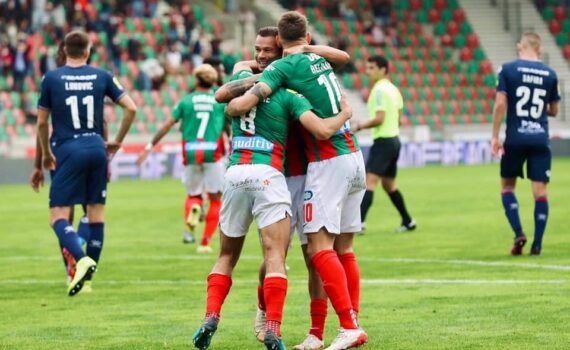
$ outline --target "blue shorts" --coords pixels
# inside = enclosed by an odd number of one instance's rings
[[[76,139],[67,141],[58,145],[52,147],[52,151],[56,159],[56,170],[51,173],[51,183],[49,199],[49,207],[65,207],[72,206],[76,204],[105,204],[107,183],[107,156],[105,146],[103,140],[97,136],[84,136]]]
[[[551,150],[549,144],[504,144],[504,153],[501,159],[501,178],[514,178],[519,177],[524,178],[523,167],[526,160],[526,168],[527,178],[533,181],[539,182],[548,183],[550,179],[551,169]]]

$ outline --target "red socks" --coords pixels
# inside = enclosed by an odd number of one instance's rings
[[[203,237],[201,243],[204,246],[208,245],[210,240],[214,233],[219,223],[221,204],[221,199],[211,199],[209,209],[207,213]]]
[[[337,254],[333,249],[328,250],[323,250],[315,254],[312,258],[312,262],[319,274],[323,283],[324,288],[339,318],[341,328],[354,329],[358,328],[355,318],[353,314],[352,305],[348,288],[346,274]]]
[[[219,319],[222,306],[226,297],[228,294],[232,284],[231,276],[215,273],[213,273],[208,276],[207,281],[207,297],[206,318],[213,316]]]
[[[201,195],[193,196],[188,195],[186,198],[185,205],[185,211],[184,222],[186,223],[188,219],[192,205],[197,204],[198,204],[201,208],[203,204],[203,200]]]
[[[264,279],[263,288],[266,310],[267,330],[273,331],[277,336],[281,335],[280,327],[283,315],[283,309],[287,290],[288,282],[285,277],[279,277],[267,277]]]
[[[354,252],[346,253],[345,254],[339,255],[339,259],[344,269],[347,279],[347,283],[352,305],[353,310],[358,314],[359,310],[360,292],[360,273],[358,264]]]
[[[257,289],[258,297],[258,308],[261,310],[265,311],[266,309],[266,307],[264,295],[264,289],[262,285],[258,285]]]
[[[326,299],[312,299],[310,305],[311,327],[309,333],[315,336],[321,340],[323,340],[323,336],[328,305]]]

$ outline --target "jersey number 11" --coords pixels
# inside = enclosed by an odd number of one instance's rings
[[[66,105],[70,106],[73,125],[74,129],[80,129],[81,125],[79,116],[78,101],[78,96],[69,96],[65,101]],[[82,98],[82,103],[87,106],[87,128],[90,129],[94,128],[94,98],[91,94]]]

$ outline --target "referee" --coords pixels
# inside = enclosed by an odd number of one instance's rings
[[[374,56],[369,58],[366,67],[366,72],[371,81],[375,82],[368,99],[367,104],[370,119],[366,121],[351,121],[353,131],[356,132],[362,129],[370,128],[374,142],[369,154],[366,166],[366,191],[361,206],[361,216],[363,231],[367,213],[373,201],[373,194],[379,180],[381,180],[382,186],[401,216],[401,226],[397,228],[395,232],[404,232],[416,229],[416,224],[407,211],[403,197],[396,184],[397,164],[401,145],[399,139],[399,127],[403,106],[403,99],[399,90],[388,78],[388,60],[382,56]]]

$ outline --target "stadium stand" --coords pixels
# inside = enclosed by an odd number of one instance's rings
[[[114,72],[142,110],[138,121],[131,130],[135,134],[155,133],[159,123],[165,119],[181,96],[193,86],[192,68],[208,57],[218,56],[229,71],[236,60],[253,58],[250,50],[238,50],[235,54],[222,52],[220,48],[223,26],[217,18],[206,18],[204,11],[199,5],[182,2],[162,9],[152,1],[143,1],[143,8],[138,8],[129,2],[119,1],[112,8],[109,1],[91,2],[75,1],[75,10],[69,12],[63,2],[53,3],[48,1],[45,9],[30,8],[27,16],[22,16],[26,11],[9,9],[7,2],[0,4],[0,94],[0,143],[7,142],[11,137],[35,138],[35,118],[39,84],[42,76],[47,70],[55,67],[55,54],[65,32],[77,28],[83,28],[88,32],[94,44],[91,57],[91,64]],[[104,110],[112,134],[118,130],[121,109],[108,104]]]
[[[555,38],[556,42],[561,49],[566,60],[570,60],[570,15],[567,2],[554,0],[545,0],[541,1],[535,1],[535,4],[538,10],[547,24],[551,33]]]
[[[348,51],[353,59],[352,71],[344,72],[341,79],[346,88],[361,91],[363,98],[367,97],[370,85],[365,72],[365,62],[370,55],[383,54],[391,61],[392,81],[401,88],[405,100],[405,115],[402,125],[428,125],[434,128],[441,128],[446,125],[491,123],[491,104],[494,93],[495,79],[493,69],[457,0],[409,0],[393,1],[383,0],[351,0],[343,3],[320,0],[307,0],[295,2],[281,0],[283,6],[303,12],[317,31],[331,38],[331,44]]]

